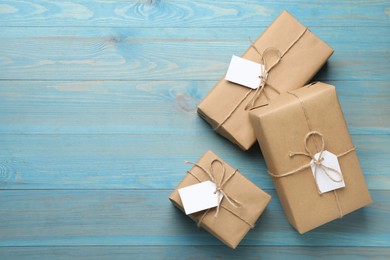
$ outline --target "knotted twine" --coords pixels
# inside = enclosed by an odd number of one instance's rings
[[[322,168],[325,174],[331,181],[339,183],[344,180],[341,172],[333,168],[327,166],[322,163],[324,159],[322,156],[325,149],[325,141],[323,136],[320,132],[316,131],[312,131],[312,129],[307,112],[303,102],[297,94],[290,92],[286,92],[296,98],[297,98],[303,111],[305,118],[305,120],[309,130],[308,134],[305,136],[304,140],[305,148],[306,152],[289,152],[289,157],[291,158],[297,155],[300,155],[308,157],[312,159],[315,165],[314,178],[317,188],[319,194],[321,195],[321,191],[320,193],[317,182],[317,168]],[[300,172],[306,169],[311,167],[311,162],[305,164],[298,168],[282,174],[275,174],[269,171],[268,172],[272,177],[276,178],[280,178],[289,176]],[[320,137],[321,143],[321,147],[319,150],[315,141],[314,143],[319,155],[317,159],[314,155],[317,153],[312,153],[308,147],[308,141],[311,136],[316,136]],[[333,191],[341,219],[344,215],[342,209],[336,190]],[[356,149],[353,147],[335,156],[339,158],[350,153]],[[338,179],[333,178],[329,172],[331,171],[335,172],[340,178]]]
[[[225,180],[226,169],[224,163],[218,159],[214,159],[210,164],[210,171],[206,170],[203,166],[198,163],[188,162],[190,161],[185,161],[186,164],[191,164],[199,168],[206,173],[209,179],[216,185],[216,189],[213,194],[217,194],[217,200],[218,202],[214,216],[216,218],[218,215],[221,207],[229,212],[247,224],[253,229],[254,225],[239,215],[223,205],[222,206],[222,201],[225,198],[227,202],[233,206],[233,207],[238,208],[242,206],[241,202],[233,198],[228,194],[224,191],[224,187],[227,182],[231,180],[238,170],[236,168]],[[219,163],[222,168],[221,179],[217,180],[214,173],[214,163]],[[199,228],[204,218],[209,212],[212,209],[207,209],[203,214],[197,223],[197,225]],[[187,173],[194,177],[198,182],[202,182],[198,177],[189,170],[188,169]],[[223,196],[221,200],[221,195]]]
[[[253,41],[249,38],[251,42],[250,47],[254,48],[254,49],[260,56],[260,63],[264,65],[264,70],[260,71],[260,83],[258,88],[256,88],[255,92],[251,99],[245,107],[245,110],[251,110],[257,108],[255,105],[256,102],[263,92],[267,100],[269,100],[268,96],[264,90],[266,87],[270,88],[278,94],[281,94],[278,90],[267,82],[268,76],[271,70],[276,66],[277,66],[282,59],[287,53],[303,36],[308,30],[307,26],[301,33],[290,45],[282,54],[276,47],[268,47],[262,52],[256,47]],[[216,131],[229,119],[238,108],[246,99],[253,91],[253,89],[249,89],[245,95],[241,99],[233,108],[227,115],[214,129]],[[265,58],[267,54],[273,52],[278,56],[277,60],[271,65],[270,64],[269,68]]]

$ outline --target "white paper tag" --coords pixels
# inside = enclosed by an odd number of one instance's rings
[[[216,184],[211,181],[206,181],[200,183],[185,187],[178,190],[180,197],[184,207],[185,213],[188,215],[200,211],[215,207],[218,205],[218,193],[214,193],[216,189]],[[221,193],[220,200],[221,200],[223,196]]]
[[[322,162],[323,165],[336,170],[341,174],[339,174],[331,170],[327,170],[327,173],[335,180],[343,180],[340,182],[336,182],[329,178],[324,171],[323,167],[319,166],[316,166],[313,160],[310,163],[312,172],[314,177],[315,169],[317,174],[316,179],[318,188],[321,194],[334,190],[345,187],[345,184],[342,175],[337,156],[328,151],[325,150],[322,154],[323,161]],[[313,156],[318,160],[320,153],[318,153]]]
[[[264,65],[255,62],[233,55],[225,78],[226,80],[254,89],[258,88],[260,84],[260,76],[264,74],[265,70]]]

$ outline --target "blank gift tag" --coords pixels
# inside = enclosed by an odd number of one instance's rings
[[[178,190],[180,197],[184,207],[185,213],[188,215],[200,211],[215,207],[218,205],[218,193],[214,193],[216,189],[215,183],[211,181],[206,181],[200,183],[185,187]],[[221,200],[223,196],[221,193],[220,200]]]
[[[333,171],[334,170],[326,169],[327,175],[324,170],[324,167],[316,166],[313,160],[310,163],[313,176],[315,175],[315,169],[317,174],[316,176],[316,180],[318,188],[321,194],[334,190],[345,187],[345,184],[342,175],[337,156],[328,151],[324,151],[322,154],[323,159],[322,164],[327,167],[338,171],[338,173]],[[320,153],[318,153],[313,156],[318,160]],[[328,177],[327,174],[333,178],[335,181]],[[335,182],[339,180],[341,182]]]
[[[254,89],[258,88],[260,84],[260,80],[259,76],[264,75],[265,70],[263,65],[237,56],[233,55],[225,78],[226,80]]]

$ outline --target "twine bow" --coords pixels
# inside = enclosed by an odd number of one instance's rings
[[[225,176],[226,170],[223,161],[218,159],[214,159],[210,165],[210,171],[207,171],[204,167],[197,163],[194,163],[187,161],[184,162],[188,164],[192,164],[197,167],[201,169],[202,171],[206,173],[210,180],[216,184],[216,188],[215,192],[219,192],[219,194],[223,194],[224,198],[235,208],[241,207],[241,203],[239,201],[232,198],[224,191],[224,185],[236,174],[238,170],[234,168],[234,172],[225,180]],[[254,224],[246,219],[238,213],[235,212],[222,204],[222,199],[221,202],[219,196],[218,201],[217,210],[213,217],[217,217],[219,212],[219,208],[221,207],[244,222],[252,228],[254,227]],[[214,174],[214,170],[213,166],[216,162],[222,165],[222,172],[221,177],[219,181],[217,181]],[[203,220],[211,209],[207,209],[200,218],[197,223],[197,226],[200,227]],[[198,182],[202,182],[200,178],[199,178],[189,170],[187,173],[194,177]]]
[[[281,61],[282,57],[282,55],[279,50],[273,47],[270,47],[264,50],[263,54],[258,50],[253,41],[250,39],[251,43],[251,47],[253,47],[256,52],[260,55],[261,59],[261,64],[264,64],[261,68],[260,74],[259,79],[260,77],[260,83],[258,88],[256,89],[255,93],[251,99],[245,107],[245,110],[250,110],[256,108],[255,103],[263,92],[268,101],[269,100],[268,96],[264,90],[266,86],[273,89],[273,90],[279,94],[281,93],[275,88],[269,84],[267,82],[268,76],[271,70]],[[271,54],[275,53],[277,57],[277,60],[270,66],[268,66],[266,56]]]
[[[322,157],[325,147],[325,143],[323,135],[319,132],[317,131],[311,131],[306,135],[304,140],[306,152],[289,152],[289,157],[294,157],[292,156],[300,155],[308,157],[312,159],[315,167],[314,168],[314,178],[317,184],[317,169],[321,167],[323,171],[330,180],[337,183],[343,182],[343,176],[341,172],[333,168],[327,166],[323,164],[324,158]],[[320,149],[318,158],[315,158],[315,154],[310,151],[308,147],[308,141],[311,136],[316,136],[320,137],[321,143],[321,147]],[[310,162],[308,165],[305,165],[300,168],[296,170],[291,172],[291,174],[309,167],[311,167],[311,166]],[[329,172],[333,172],[337,174],[339,178],[334,178]],[[317,186],[319,193],[320,193],[318,186]]]
[[[289,51],[303,36],[308,30],[308,28],[304,28],[304,29],[292,43],[288,46],[286,50],[282,53],[276,48],[272,47],[267,48],[262,52],[256,47],[254,42],[249,38],[251,42],[251,46],[260,56],[261,63],[264,65],[264,71],[261,71],[259,78],[260,78],[260,83],[258,88],[256,89],[254,94],[250,100],[245,107],[244,110],[251,110],[257,108],[255,105],[256,102],[263,92],[268,101],[269,99],[265,91],[265,87],[273,89],[278,95],[281,92],[267,82],[269,73],[282,59]],[[253,94],[253,89],[249,89],[245,94],[220,123],[217,124],[213,129],[217,132],[223,124],[229,119],[240,106],[248,97],[252,92]],[[273,52],[276,53],[279,58],[268,68],[265,57]]]
[[[184,162],[187,164],[192,164],[198,167],[206,173],[211,181],[215,183],[216,187],[214,194],[217,194],[217,200],[218,202],[216,210],[214,217],[217,217],[219,212],[221,203],[224,198],[234,207],[236,208],[241,207],[241,203],[237,200],[228,195],[224,190],[224,186],[234,175],[237,171],[236,169],[229,177],[225,179],[226,169],[223,163],[219,159],[215,159],[211,162],[209,171],[207,170],[202,166],[200,164],[187,161]],[[221,177],[218,181],[216,178],[214,172],[214,164],[216,163],[220,164],[222,168]],[[198,178],[193,175],[190,171],[186,171],[190,174],[199,180]],[[223,195],[222,199],[221,200],[221,195]]]

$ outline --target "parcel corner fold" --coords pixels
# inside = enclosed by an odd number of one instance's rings
[[[252,122],[265,160],[270,173],[277,177],[272,177],[276,190],[289,221],[301,234],[306,232],[367,205],[372,202],[342,111],[336,93],[335,87],[324,83],[317,82],[298,89],[281,94],[278,98],[271,100],[267,106],[255,109],[250,112],[250,118]],[[305,152],[305,138],[312,130],[322,134],[326,150],[338,156],[338,160],[346,187],[325,193],[319,194],[311,169],[307,167],[299,171],[295,171],[310,162],[310,158],[303,156],[291,156],[292,152]],[[319,152],[321,145],[318,136],[313,136],[306,144],[313,153]],[[284,177],[279,176],[293,171],[295,173]]]
[[[261,62],[262,58],[259,52],[263,54],[266,49],[273,48],[279,51],[282,56],[279,63],[269,72],[264,91],[256,102],[256,105],[266,104],[268,99],[273,99],[280,93],[301,87],[307,83],[325,63],[332,54],[334,50],[315,35],[303,25],[296,20],[289,12],[283,11],[259,37],[253,44],[256,48],[251,45],[241,57],[259,63]],[[249,120],[248,111],[244,109],[253,97],[255,91],[228,81],[223,77],[200,103],[198,107],[198,113],[203,118],[221,135],[237,145],[243,150],[247,150],[256,142],[256,137]],[[267,61],[268,57],[262,57]]]
[[[211,151],[207,151],[197,162],[199,165],[208,170],[212,162],[217,159],[223,163],[225,168],[225,179],[234,174],[223,187],[223,192],[231,198],[240,202],[240,207],[234,207],[225,199],[222,200],[218,214],[215,217],[216,208],[202,211],[188,215],[190,218],[199,223],[204,228],[228,246],[232,248],[236,248],[240,242],[254,225],[269,203],[271,196],[262,190],[239,172],[239,171],[228,164]],[[184,212],[183,205],[179,194],[178,189],[182,188],[205,181],[210,180],[209,176],[199,167],[195,166],[188,171],[192,174],[186,173],[183,179],[177,187],[172,193],[169,198],[174,205]],[[221,178],[221,172],[215,172],[215,179]]]

